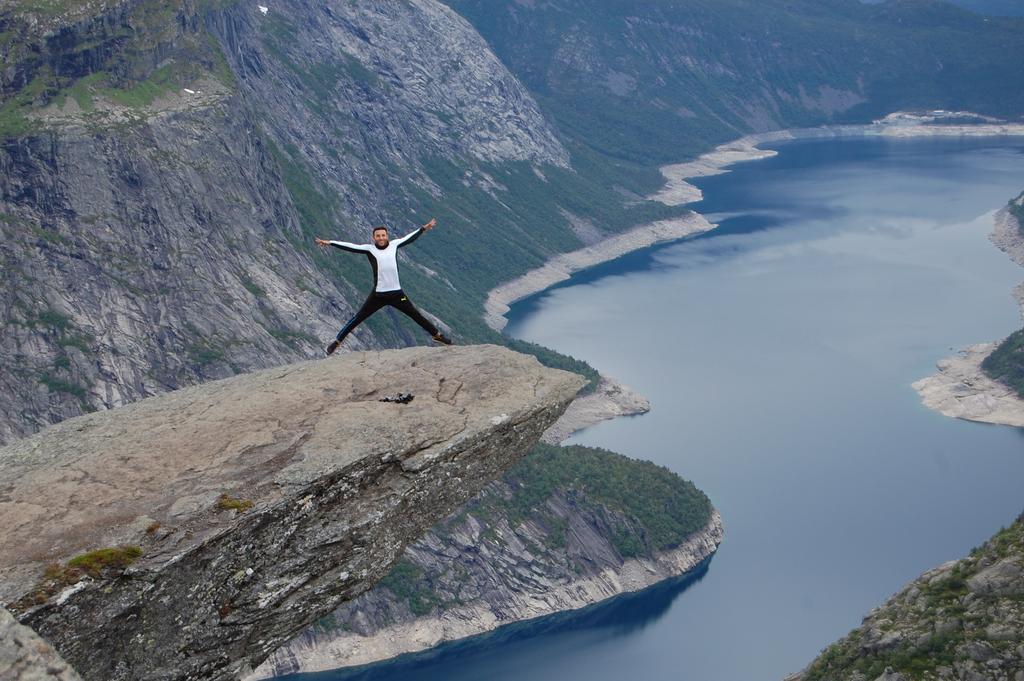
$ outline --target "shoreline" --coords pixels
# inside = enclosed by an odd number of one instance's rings
[[[305,673],[360,666],[430,649],[445,643],[488,633],[507,625],[583,608],[621,594],[640,591],[666,579],[683,576],[715,553],[723,535],[722,520],[717,510],[712,509],[711,517],[705,527],[689,536],[680,546],[650,558],[626,560],[617,570],[609,569],[563,585],[542,595],[524,594],[499,619],[492,610],[482,605],[464,605],[443,612],[440,617],[425,617],[386,628],[369,637],[365,637],[346,631],[326,645],[309,645],[287,661],[295,668],[288,673]],[[244,681],[268,678],[268,670],[260,667]]]
[[[675,206],[700,201],[703,197],[702,190],[686,181],[695,178],[711,176],[729,172],[728,167],[736,163],[772,157],[778,152],[758,148],[759,144],[804,139],[822,139],[846,137],[883,137],[887,138],[1024,136],[1024,123],[1000,123],[935,125],[891,122],[890,117],[898,117],[898,113],[884,119],[868,124],[824,126],[783,130],[752,134],[723,144],[691,161],[663,166],[660,170],[666,181],[666,185],[646,198]]]
[[[981,368],[981,363],[997,347],[998,343],[979,343],[960,350],[957,355],[937,361],[938,373],[912,383],[925,406],[946,416],[971,421],[1007,426],[1024,427],[1024,402],[1013,389],[988,377]]]
[[[717,226],[709,222],[700,214],[694,212],[683,216],[640,225],[581,249],[561,254],[550,259],[545,264],[490,290],[486,299],[484,319],[488,326],[496,331],[502,332],[509,321],[504,317],[512,304],[568,279],[575,273],[593,266],[616,259],[634,251],[707,231]]]
[[[896,112],[871,124],[825,126],[788,129],[748,135],[723,144],[691,161],[663,166],[659,169],[665,179],[664,186],[646,198],[674,206],[700,201],[703,197],[702,191],[687,180],[727,173],[730,165],[777,156],[777,151],[757,148],[760,144],[801,139],[821,139],[845,137],[885,137],[894,138],[963,136],[974,137],[1005,136],[1024,136],[1024,123],[938,124],[921,123],[901,112]],[[717,226],[695,210],[690,215],[638,226],[581,249],[556,256],[541,266],[490,290],[486,299],[484,318],[489,327],[501,333],[509,322],[505,316],[513,304],[568,279],[575,273],[641,249],[709,231]],[[608,419],[642,414],[650,411],[650,403],[640,394],[604,375],[595,393],[577,398],[562,417],[544,434],[543,441],[556,444],[574,433]],[[1024,266],[1024,237],[1017,240],[1015,261]],[[1014,291],[1024,311],[1024,282]]]
[[[957,355],[939,360],[936,365],[938,372],[912,384],[925,406],[949,417],[998,425],[1024,427],[1024,401],[1015,390],[985,374],[980,364],[998,347],[999,342],[976,344],[960,350]],[[1016,219],[1005,206],[995,213],[993,230],[989,235],[990,241],[1019,265],[1024,266],[1024,239]],[[1012,289],[1024,318],[1024,282]]]

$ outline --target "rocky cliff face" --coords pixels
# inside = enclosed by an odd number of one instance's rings
[[[0,597],[87,679],[228,679],[247,672],[304,627],[367,589],[388,570],[405,545],[460,505],[531,447],[563,410],[583,382],[578,376],[541,367],[535,360],[491,345],[354,354],[253,373],[178,391],[111,411],[72,419],[0,450]],[[380,401],[399,392],[415,394],[408,404]]]
[[[408,547],[394,569],[375,588],[333,612],[274,653],[252,678],[365,664],[492,630],[510,623],[581,607],[691,571],[712,555],[722,539],[722,521],[703,494],[671,472],[598,449],[539,447],[474,499]],[[610,486],[626,490],[609,494]],[[646,494],[648,498],[637,502],[637,494]]]
[[[947,563],[925,573],[868,615],[860,627],[827,649],[801,673],[790,677],[787,681],[814,681],[820,679],[851,681],[934,679],[966,681],[1018,681],[1024,678],[1024,515],[965,558]]]
[[[364,261],[316,252],[313,235],[365,241],[367,227],[386,222],[402,233],[425,219],[424,197],[443,202],[444,193],[425,170],[427,162],[454,168],[473,193],[486,197],[498,190],[475,168],[513,163],[564,168],[569,158],[530,98],[459,15],[435,1],[288,2],[262,13],[256,3],[126,0],[40,8],[21,2],[0,10],[5,69],[0,74],[0,267],[5,296],[0,305],[3,361],[0,371],[0,443],[70,416],[246,370],[276,365],[315,354],[365,296],[371,278]],[[474,306],[476,281],[450,280],[437,271],[465,258],[468,272],[492,267],[445,235],[443,228],[418,243],[416,263],[407,263],[403,278],[446,300],[432,308],[452,323]],[[350,341],[355,348],[415,343],[416,334],[383,314]]]

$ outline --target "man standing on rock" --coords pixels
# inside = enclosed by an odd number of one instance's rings
[[[335,339],[326,348],[327,355],[331,355],[340,345],[348,334],[367,318],[385,306],[392,306],[407,315],[431,335],[433,341],[447,346],[453,342],[441,333],[439,329],[421,314],[413,305],[403,291],[399,279],[397,261],[397,249],[410,243],[436,226],[436,219],[432,219],[414,232],[393,241],[389,240],[388,229],[384,226],[375,227],[372,232],[373,244],[359,244],[315,238],[316,245],[323,247],[333,246],[346,251],[366,254],[374,275],[374,288],[361,308],[342,328]]]

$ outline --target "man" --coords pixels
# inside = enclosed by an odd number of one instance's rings
[[[372,244],[359,244],[315,238],[316,244],[321,247],[334,246],[346,251],[366,254],[374,275],[374,288],[361,308],[342,328],[335,339],[326,347],[326,354],[331,355],[340,345],[348,334],[366,319],[383,307],[392,306],[407,315],[429,333],[435,342],[449,346],[453,342],[441,333],[438,328],[427,319],[416,309],[402,290],[398,275],[397,258],[397,249],[410,243],[436,226],[436,219],[431,219],[428,223],[404,237],[391,241],[386,227],[380,226],[372,230]]]

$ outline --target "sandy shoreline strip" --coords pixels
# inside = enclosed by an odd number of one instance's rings
[[[697,213],[692,213],[678,218],[669,219],[639,226],[584,248],[556,256],[543,265],[528,272],[491,290],[485,303],[485,321],[493,330],[502,331],[507,324],[506,314],[511,304],[568,279],[574,273],[598,264],[613,260],[628,253],[659,243],[671,241],[709,230],[716,226]]]
[[[776,131],[754,134],[723,144],[693,161],[663,166],[661,171],[666,180],[665,187],[647,198],[671,205],[680,205],[700,201],[703,197],[701,190],[686,180],[728,172],[728,165],[775,156],[778,152],[757,148],[760,144],[799,139],[819,139],[845,137],[876,137],[899,138],[930,137],[953,137],[1024,136],[1024,124],[1012,123],[961,124],[953,125],[914,124],[905,122],[894,122],[888,118],[870,124],[858,125],[824,126]]]

